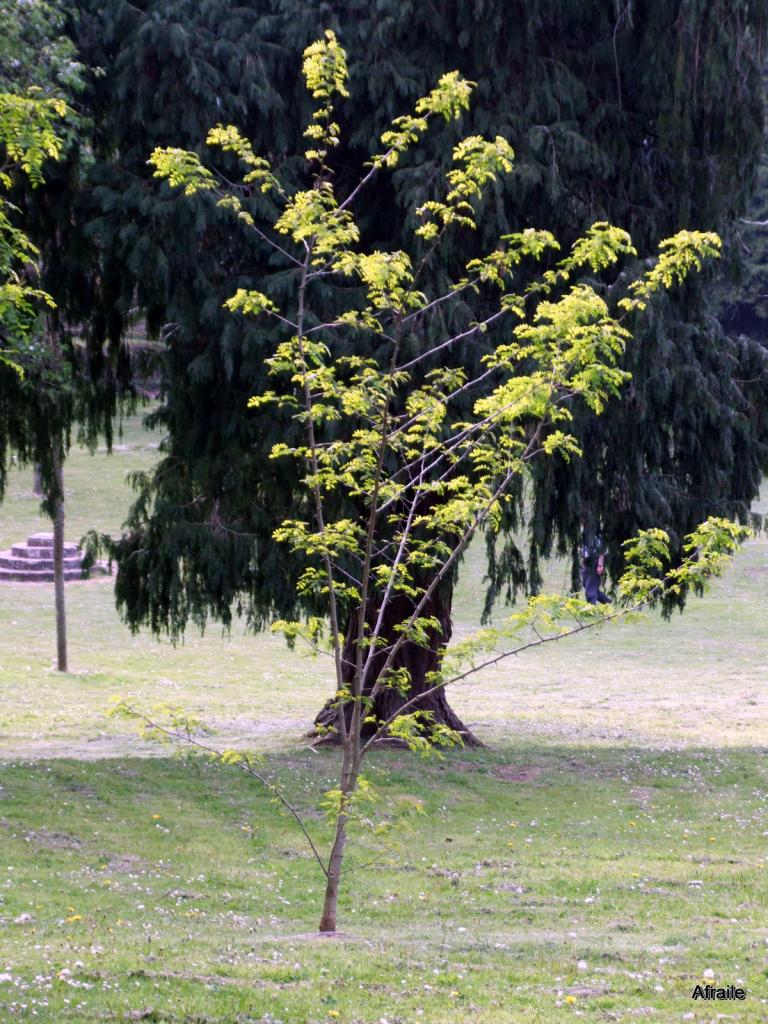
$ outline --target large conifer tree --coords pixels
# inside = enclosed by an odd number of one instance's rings
[[[206,196],[181,204],[149,179],[146,158],[155,145],[199,146],[212,124],[231,121],[289,177],[307,111],[295,70],[301,50],[326,27],[334,28],[349,52],[353,99],[341,113],[351,130],[352,148],[335,156],[339,177],[372,147],[376,135],[440,74],[455,67],[479,83],[472,115],[460,130],[505,135],[516,149],[516,172],[490,199],[484,220],[494,238],[510,227],[534,225],[551,229],[565,244],[595,219],[605,218],[628,229],[644,251],[681,226],[717,230],[727,238],[752,186],[762,135],[760,68],[766,14],[763,0],[729,0],[606,4],[600,0],[482,0],[431,7],[407,0],[331,3],[310,8],[293,0],[246,4],[225,0],[146,0],[107,6],[80,0],[73,29],[85,63],[107,69],[93,84],[90,100],[97,129],[92,182],[101,213],[92,226],[106,259],[104,299],[116,328],[136,302],[165,341],[159,422],[167,434],[158,471],[140,481],[140,494],[119,549],[118,600],[130,624],[178,634],[190,618],[201,625],[209,615],[227,622],[237,606],[258,626],[276,614],[296,614],[292,567],[271,542],[272,529],[295,499],[295,482],[266,457],[275,441],[292,437],[292,422],[246,412],[245,399],[260,387],[270,337],[221,311],[222,302],[239,286],[256,286],[279,297],[286,284],[255,244],[234,244],[230,220]],[[624,400],[596,422],[579,424],[586,457],[574,465],[547,466],[536,475],[529,536],[522,552],[511,539],[490,554],[491,599],[520,582],[536,587],[538,560],[555,546],[573,553],[585,519],[603,522],[613,571],[620,562],[619,541],[640,528],[658,524],[678,537],[711,512],[745,515],[766,465],[765,381],[757,371],[765,352],[748,339],[728,340],[711,311],[706,280],[659,304],[628,359],[634,381]],[[414,208],[436,189],[454,129],[446,126],[423,162],[405,164],[378,191],[363,225],[368,243],[397,248],[391,206]],[[432,645],[436,649],[450,632],[450,587],[433,610],[444,626]],[[462,259],[489,240],[481,235],[459,239]],[[415,685],[432,662],[413,663]],[[451,255],[436,273],[453,274]]]

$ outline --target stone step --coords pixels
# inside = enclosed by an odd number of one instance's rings
[[[53,569],[37,570],[24,569],[24,570],[4,568],[0,567],[0,582],[53,582],[54,578]],[[64,580],[69,581],[78,580],[82,579],[82,574],[80,570],[73,570],[67,569],[64,574]]]
[[[37,558],[27,557],[15,557],[12,551],[0,551],[0,568],[19,570],[43,570],[47,569],[53,570],[54,562],[52,557],[41,557]],[[79,570],[82,562],[81,556],[77,554],[63,559],[64,569]]]
[[[53,533],[40,532],[29,536],[26,543],[30,546],[35,547],[53,547]]]
[[[29,545],[28,543],[22,542],[23,543],[13,544],[10,550],[11,556],[20,558],[35,559],[52,559],[53,555],[52,547]],[[65,558],[74,557],[79,554],[79,550],[76,544],[69,542],[64,544],[63,548]]]

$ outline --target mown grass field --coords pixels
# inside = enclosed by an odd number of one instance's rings
[[[316,938],[322,879],[293,825],[256,784],[232,770],[174,756],[137,738],[130,723],[106,718],[110,696],[181,705],[216,727],[215,743],[262,751],[268,772],[303,810],[318,841],[328,837],[317,805],[334,780],[334,754],[310,751],[301,736],[329,689],[325,666],[286,651],[277,639],[212,629],[178,647],[126,632],[114,610],[109,579],[69,585],[71,673],[53,672],[52,588],[16,584],[0,589],[0,1020],[324,1024],[501,1024],[568,1021],[768,1021],[768,796],[765,596],[768,589],[768,542],[750,542],[707,597],[667,624],[655,619],[579,638],[507,664],[453,695],[453,704],[488,746],[426,763],[402,751],[377,751],[369,767],[381,797],[370,818],[389,827],[384,837],[360,828],[351,848],[339,939]],[[114,455],[74,453],[67,466],[68,538],[77,539],[89,528],[116,530],[130,499],[125,473],[152,464],[155,442],[132,421]],[[40,529],[29,473],[17,473],[0,513],[0,547]],[[457,609],[459,633],[477,621],[483,566],[475,556],[466,564]],[[705,1003],[690,1000],[696,982],[746,987],[745,1002]],[[555,565],[550,583],[559,591],[564,571]]]

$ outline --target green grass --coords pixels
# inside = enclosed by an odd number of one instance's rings
[[[365,834],[355,840],[349,866],[376,858],[376,865],[349,874],[340,909],[345,938],[320,941],[309,934],[316,926],[321,880],[290,822],[247,780],[211,766],[170,760],[66,761],[14,765],[3,770],[0,883],[5,930],[1,966],[12,977],[0,994],[7,1015],[24,1002],[43,1020],[126,1020],[131,1011],[155,1011],[157,1021],[326,1021],[334,1010],[344,1022],[569,1021],[576,1010],[594,1020],[631,1020],[641,1012],[666,1022],[696,1008],[689,995],[708,968],[722,984],[742,979],[751,999],[737,1010],[740,1021],[765,1021],[766,773],[758,758],[748,752],[703,750],[671,752],[519,744],[508,749],[463,756],[427,768],[393,752],[376,755],[375,770],[390,770],[380,816],[401,818],[389,850]],[[302,808],[311,813],[334,774],[331,755],[291,752],[269,762]],[[695,1019],[712,1019],[705,1006]]]
[[[304,812],[317,839],[328,839],[317,804],[334,779],[334,755],[309,751],[301,735],[330,688],[326,666],[288,653],[275,638],[212,629],[177,648],[126,632],[114,610],[109,579],[68,585],[72,673],[53,672],[52,587],[16,584],[0,590],[0,1020],[79,1022],[147,1020],[190,1024],[329,1024],[503,1024],[560,1021],[715,1020],[719,1011],[742,1023],[768,1020],[766,705],[768,542],[751,541],[709,596],[666,624],[656,619],[585,636],[507,664],[453,695],[452,703],[489,746],[427,763],[401,751],[377,751],[370,765],[382,797],[372,816],[393,826],[386,841],[365,830],[354,836],[340,912],[341,939],[316,939],[322,880],[293,825],[256,784],[234,771],[175,757],[139,741],[129,723],[106,719],[110,695],[181,704],[217,727],[217,742],[262,750],[269,771]],[[113,457],[74,452],[67,465],[68,537],[118,528],[130,498],[124,474],[150,465],[157,452],[133,420]],[[29,474],[17,473],[0,513],[2,547],[39,528]],[[457,602],[458,633],[477,621],[482,572],[478,551],[467,561]],[[746,1003],[692,1003],[691,991],[709,969],[719,984],[745,983]],[[555,565],[551,581],[559,591],[564,573]]]

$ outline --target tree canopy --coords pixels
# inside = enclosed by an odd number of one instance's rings
[[[275,522],[297,499],[296,478],[267,459],[274,440],[292,437],[290,421],[243,407],[263,379],[262,356],[275,339],[269,328],[231,321],[220,308],[233,287],[257,287],[275,301],[286,295],[286,278],[257,240],[232,242],[227,213],[201,194],[182,206],[150,182],[146,159],[155,146],[196,147],[213,124],[230,121],[298,187],[301,172],[294,160],[308,107],[293,69],[303,48],[329,26],[351,47],[350,93],[338,117],[354,129],[330,157],[341,184],[391,119],[409,109],[430,83],[455,64],[477,87],[476,102],[461,124],[461,134],[501,134],[516,150],[515,170],[488,193],[482,227],[445,252],[441,270],[446,279],[501,232],[533,225],[551,230],[566,246],[595,218],[619,223],[645,251],[680,227],[705,227],[722,233],[729,263],[731,227],[750,193],[762,137],[760,67],[766,20],[760,3],[654,3],[617,9],[598,2],[445,4],[438,12],[412,3],[332,4],[313,10],[287,1],[253,7],[217,0],[108,6],[82,1],[72,28],[83,63],[106,69],[90,86],[87,101],[97,125],[91,181],[100,210],[92,225],[106,260],[99,309],[116,333],[137,304],[166,342],[158,423],[167,431],[164,456],[156,473],[143,479],[123,547],[117,593],[129,623],[180,632],[190,617],[202,624],[210,613],[228,623],[233,607],[245,610],[256,625],[297,609],[291,561],[270,542]],[[585,517],[602,520],[614,577],[621,571],[621,540],[651,523],[668,528],[676,551],[683,533],[713,511],[744,516],[766,466],[766,423],[758,412],[764,384],[750,384],[765,352],[747,339],[729,340],[713,315],[707,277],[656,303],[624,365],[634,380],[624,399],[598,422],[577,422],[575,431],[585,455],[577,464],[542,467],[534,483],[528,538],[495,546],[490,557],[491,599],[523,580],[536,589],[538,560],[556,544],[573,553]],[[458,128],[446,123],[418,157],[405,161],[369,200],[359,225],[367,243],[409,250],[392,210],[407,211],[433,199]],[[506,519],[510,532],[520,521],[521,503]],[[481,351],[467,344],[463,353],[469,367]],[[259,210],[270,213],[269,196],[255,196]]]

